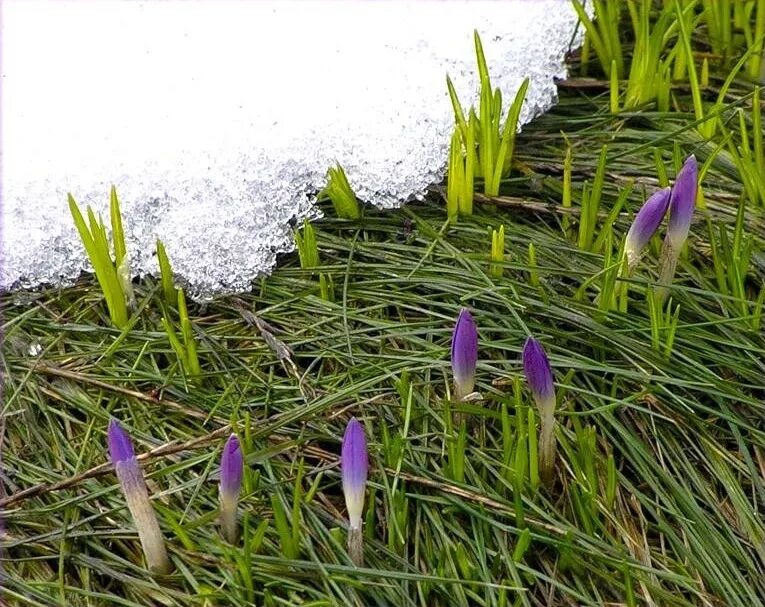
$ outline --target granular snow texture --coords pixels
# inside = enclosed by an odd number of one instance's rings
[[[501,88],[506,107],[525,76],[532,80],[520,120],[524,124],[551,106],[557,97],[554,78],[565,76],[564,55],[571,46],[577,20],[568,0],[408,2],[218,1],[89,2],[5,0],[2,9],[2,251],[0,289],[9,290],[71,282],[90,268],[66,204],[66,192],[108,217],[108,190],[115,184],[121,201],[131,264],[134,274],[156,273],[155,241],[163,240],[176,273],[195,297],[250,290],[253,279],[273,269],[277,254],[294,249],[290,221],[316,215],[315,194],[324,186],[328,167],[340,162],[360,199],[385,209],[422,196],[428,186],[442,180],[454,118],[444,79],[450,73],[464,107],[477,99],[478,82],[473,45],[473,28],[480,32],[494,85]]]

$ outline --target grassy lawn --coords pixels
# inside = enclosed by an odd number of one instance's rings
[[[360,219],[338,219],[328,202],[323,220],[314,223],[320,267],[302,269],[297,253],[280,259],[276,272],[255,284],[251,293],[188,304],[202,375],[187,373],[162,326],[163,306],[174,321],[179,312],[164,303],[160,280],[135,282],[136,307],[123,330],[113,326],[96,279],[87,275],[74,287],[4,295],[2,440],[3,592],[7,605],[128,606],[504,606],[625,605],[750,607],[765,604],[765,342],[762,319],[765,278],[765,168],[761,155],[765,131],[752,104],[764,103],[744,65],[728,84],[726,78],[755,43],[736,27],[725,46],[710,17],[717,3],[685,1],[696,75],[680,68],[671,89],[629,108],[627,78],[635,37],[626,7],[618,17],[625,63],[617,109],[592,45],[588,66],[571,57],[572,79],[561,84],[559,105],[524,128],[515,143],[512,170],[501,182],[500,196],[484,196],[477,182],[473,213],[449,222],[440,186],[423,202],[384,212],[366,206]],[[666,220],[631,278],[617,279],[619,246],[642,202],[662,185],[672,184],[683,160],[694,153],[699,162],[702,195],[666,303],[651,299]],[[147,573],[138,537],[107,453],[106,428],[115,417],[132,436],[175,571],[165,577]],[[546,485],[535,476],[536,407],[524,379],[520,351],[532,334],[549,354],[556,382],[557,457],[553,483]],[[343,431],[352,415],[364,423],[371,466],[364,513],[364,566],[354,567],[345,548],[346,517],[338,459]],[[233,430],[240,436],[247,469],[239,504],[240,539],[234,546],[224,541],[217,523],[219,462],[224,442]],[[452,330],[461,307],[470,308],[479,330],[475,400],[453,402],[449,353]],[[658,56],[682,61],[682,28],[677,24]],[[504,261],[490,261],[491,230],[505,226]],[[765,16],[765,2],[744,2],[751,29]],[[628,284],[626,311],[608,305],[607,293]],[[595,218],[586,243],[579,236],[584,214]],[[659,2],[651,14],[652,27],[662,20]],[[718,116],[713,130],[702,118]]]

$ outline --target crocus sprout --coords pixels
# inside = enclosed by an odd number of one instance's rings
[[[670,197],[669,206],[670,218],[659,261],[659,282],[661,286],[657,293],[662,300],[667,296],[667,288],[674,278],[676,267],[683,245],[687,239],[695,206],[697,189],[698,171],[696,156],[690,155],[677,175]]]
[[[342,482],[349,522],[348,541],[348,552],[353,563],[357,566],[363,566],[363,539],[361,531],[365,491],[368,472],[368,456],[364,428],[356,418],[352,418],[347,425],[343,438],[341,452],[341,460]]]
[[[627,260],[628,272],[633,272],[639,261],[643,250],[659,227],[668,209],[671,192],[670,188],[665,188],[654,193],[643,205],[638,212],[626,236],[624,249]]]
[[[149,570],[157,574],[166,574],[173,570],[166,551],[163,537],[154,511],[151,505],[144,478],[134,452],[132,442],[117,420],[111,419],[108,426],[108,444],[111,460],[113,464],[124,496],[136,527]]]
[[[231,545],[237,542],[237,505],[242,484],[244,464],[239,438],[232,433],[224,445],[220,467],[219,499],[220,507],[220,521],[224,537]]]
[[[546,354],[540,342],[529,336],[524,345],[522,356],[525,376],[540,414],[539,467],[541,477],[544,483],[549,485],[552,480],[554,470],[555,450],[555,437],[554,433],[555,423],[554,414],[556,402],[552,371]]]
[[[453,332],[451,348],[451,362],[454,381],[454,400],[463,400],[473,392],[475,381],[475,373],[478,351],[478,339],[476,326],[470,313],[466,308],[462,308],[460,312]]]

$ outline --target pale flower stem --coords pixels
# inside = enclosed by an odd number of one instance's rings
[[[363,537],[361,527],[349,527],[347,539],[348,545],[348,553],[351,560],[356,567],[363,567]]]
[[[226,502],[222,502],[220,510],[220,522],[222,530],[222,533],[226,541],[231,544],[236,544],[238,537],[237,512],[236,503],[230,504]]]
[[[147,563],[148,568],[155,574],[169,574],[173,568],[167,554],[162,534],[154,511],[150,502],[147,489],[143,478],[135,460],[119,463],[115,466],[118,477],[123,487],[126,501],[136,526]]]
[[[675,274],[678,261],[679,253],[668,240],[665,240],[661,252],[659,262],[659,285],[655,291],[659,301],[663,303],[668,294],[668,288],[671,284]]]
[[[540,476],[544,484],[549,487],[552,483],[554,476],[556,446],[555,433],[555,420],[552,411],[541,418],[539,449],[539,464]]]

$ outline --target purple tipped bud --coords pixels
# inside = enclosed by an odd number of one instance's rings
[[[669,205],[671,188],[665,188],[655,193],[646,201],[638,212],[628,232],[625,242],[625,252],[630,270],[634,269],[638,262],[642,251],[657,230],[665,215]]]
[[[536,403],[543,416],[552,414],[555,406],[555,396],[552,371],[546,354],[541,344],[530,336],[525,342],[522,355],[525,376]]]
[[[541,344],[533,338],[529,337],[525,342],[522,355],[525,375],[540,414],[539,459],[539,466],[540,474],[545,484],[549,485],[553,478],[555,457],[555,421],[554,416],[556,401],[552,371],[546,354]]]
[[[698,169],[695,155],[690,155],[677,175],[672,191],[669,204],[670,214],[667,236],[672,245],[673,249],[679,252],[688,235],[695,206],[697,189]]]
[[[122,491],[136,527],[148,566],[152,572],[162,574],[168,573],[173,569],[165,549],[164,540],[151,504],[143,475],[135,455],[130,438],[117,421],[113,418],[109,423],[107,434],[110,454]]]
[[[242,486],[243,472],[243,457],[238,437],[233,433],[228,439],[224,447],[221,459],[220,484],[220,489],[221,495],[233,496],[236,501]]]
[[[684,243],[688,235],[695,206],[697,188],[698,170],[695,156],[690,155],[677,175],[671,194],[669,206],[670,218],[659,261],[659,287],[655,293],[662,302],[668,295],[668,288],[673,280],[678,260]]]
[[[478,339],[476,326],[470,313],[466,308],[462,308],[460,312],[453,332],[451,348],[451,361],[454,383],[455,400],[461,400],[473,392],[475,381],[475,374],[478,352]]]
[[[129,436],[122,428],[116,419],[111,419],[108,425],[108,444],[111,460],[114,465],[124,461],[135,457],[133,446]]]
[[[236,543],[237,537],[237,504],[242,484],[244,465],[243,456],[239,439],[235,434],[231,434],[224,446],[221,459],[219,492],[220,508],[220,520],[226,540],[231,543]]]
[[[347,425],[343,438],[341,450],[341,460],[342,482],[350,526],[353,529],[360,529],[363,510],[366,483],[368,474],[368,456],[364,428],[356,418],[352,418]]]

